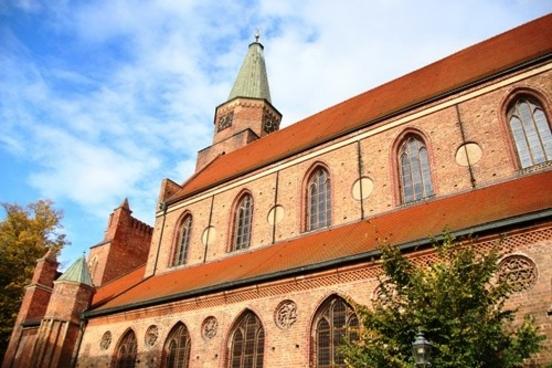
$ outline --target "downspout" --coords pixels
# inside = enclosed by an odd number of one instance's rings
[[[166,217],[168,205],[164,202],[162,204],[163,213],[163,217],[159,239],[157,248],[155,261],[154,265],[153,274],[155,274],[157,269],[158,262],[160,249],[163,236],[164,232]]]
[[[211,198],[211,202],[210,209],[208,224],[206,237],[204,249],[203,263],[207,262],[206,261],[208,250],[210,232],[211,232],[212,214],[213,210],[214,198],[214,194]]]
[[[274,201],[273,221],[272,238],[272,244],[276,243],[275,242],[276,228],[276,222],[277,208],[278,200],[279,180],[279,171],[277,171],[276,174],[275,192]]]
[[[467,146],[466,138],[464,129],[458,104],[455,104],[455,108],[457,117],[458,124],[460,131],[464,149],[466,157],[470,179],[471,184],[472,188],[476,189],[476,180],[474,176],[472,167],[468,151]]]
[[[360,141],[361,140],[357,141],[357,151],[358,171],[358,176],[360,192],[360,200],[361,216],[361,220],[364,219],[364,207],[363,203],[364,201],[363,197],[362,178],[362,161],[361,150]]]

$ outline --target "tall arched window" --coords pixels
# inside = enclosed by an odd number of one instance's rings
[[[345,300],[337,296],[332,296],[321,305],[313,322],[313,330],[312,332],[314,345],[312,348],[312,354],[313,366],[317,368],[340,368],[345,367],[344,358],[339,350],[339,346],[347,339],[354,340],[358,338],[358,334],[356,330],[360,324],[354,311]]]
[[[508,110],[508,115],[509,123],[516,147],[521,167],[525,168],[552,160],[552,136],[549,122],[542,106],[538,100],[529,96],[521,96],[512,103]]]
[[[430,167],[427,148],[422,140],[417,135],[408,135],[404,140],[399,149],[398,153],[402,202],[405,203],[425,198],[433,194],[433,190]]]
[[[179,323],[173,327],[165,342],[163,352],[163,368],[187,368],[189,365],[191,342],[190,336],[185,325],[181,323]]]
[[[331,186],[330,177],[328,171],[322,167],[317,167],[311,174],[307,183],[307,190],[306,227],[307,231],[314,230],[331,225]]]
[[[228,368],[263,368],[264,344],[264,331],[260,321],[253,312],[249,311],[243,314],[231,335],[231,340],[229,348],[229,361]]]
[[[252,225],[253,203],[252,195],[245,193],[240,198],[235,208],[234,217],[233,243],[232,250],[244,249],[249,247],[251,240]]]
[[[116,350],[115,361],[114,368],[133,368],[135,367],[137,352],[137,342],[135,334],[133,330],[129,329],[125,334],[121,340]]]
[[[175,266],[184,264],[186,262],[189,246],[190,240],[190,236],[192,225],[192,216],[189,214],[184,217],[181,223],[180,227],[173,257],[172,265]]]

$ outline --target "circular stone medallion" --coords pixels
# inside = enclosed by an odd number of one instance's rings
[[[109,347],[111,343],[112,339],[112,335],[110,331],[106,331],[102,336],[101,340],[100,341],[100,346],[101,350],[107,350]]]
[[[148,327],[148,328],[145,335],[145,345],[149,347],[154,346],[158,338],[159,333],[158,328],[156,325],[152,325]]]
[[[217,332],[218,324],[217,319],[213,316],[208,316],[204,321],[202,325],[202,334],[205,339],[211,339],[216,336]]]
[[[288,329],[296,322],[297,318],[297,306],[295,302],[291,300],[285,300],[280,302],[276,308],[274,316],[274,319],[277,326],[282,329]]]
[[[352,197],[356,200],[366,199],[371,193],[373,189],[373,182],[370,178],[366,177],[362,177],[361,179],[355,181],[352,188]]]

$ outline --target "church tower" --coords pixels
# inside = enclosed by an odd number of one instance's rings
[[[196,166],[196,172],[200,170],[221,154],[225,154],[242,147],[255,140],[279,129],[282,116],[280,112],[272,105],[264,56],[264,47],[259,41],[259,36],[257,32],[255,41],[250,44],[246,55],[227,101],[217,107],[215,111],[213,144],[199,151]]]

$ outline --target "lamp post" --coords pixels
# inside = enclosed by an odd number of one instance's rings
[[[425,337],[420,330],[417,334],[415,339],[412,344],[413,350],[413,354],[415,362],[416,367],[427,367],[431,366],[430,362],[431,354],[431,344]]]

